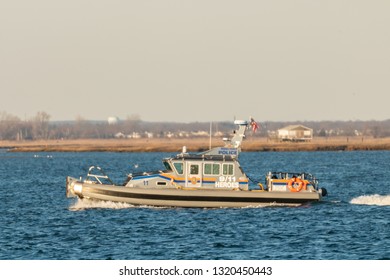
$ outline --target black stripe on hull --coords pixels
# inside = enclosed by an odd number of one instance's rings
[[[117,197],[148,200],[173,201],[215,202],[245,203],[280,203],[299,204],[311,202],[318,201],[318,199],[308,198],[282,198],[260,197],[246,197],[224,196],[192,196],[171,195],[149,194],[145,194],[126,192],[122,192],[111,190],[107,190],[87,188],[93,193],[113,197]]]

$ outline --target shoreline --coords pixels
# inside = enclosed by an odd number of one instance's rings
[[[60,140],[38,140],[16,141],[0,141],[0,148],[9,150],[7,152],[177,152],[181,152],[183,146],[187,146],[187,151],[192,152],[204,151],[209,149],[210,138],[182,138],[168,139],[154,138],[152,139],[82,139]],[[289,151],[336,151],[375,150],[390,150],[390,137],[386,138],[356,137],[342,137],[324,138],[318,137],[309,142],[280,142],[272,141],[266,138],[259,138],[251,137],[244,140],[242,144],[242,151],[253,152],[264,152],[273,151],[278,152]],[[212,139],[211,143],[211,147],[224,146],[222,139]]]

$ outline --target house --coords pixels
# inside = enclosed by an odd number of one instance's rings
[[[311,141],[313,138],[313,129],[306,127],[302,125],[290,125],[283,128],[277,130],[277,139],[280,141]]]
[[[119,123],[120,121],[118,117],[109,117],[108,120],[107,119],[109,125],[115,125]]]
[[[114,137],[120,139],[120,138],[124,138],[127,136],[121,132],[119,132],[115,134]]]

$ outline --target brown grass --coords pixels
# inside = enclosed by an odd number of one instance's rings
[[[68,140],[10,141],[0,141],[0,147],[8,149],[14,152],[38,152],[47,151],[75,152],[98,151],[125,152],[151,152],[155,151],[168,152],[180,152],[185,145],[188,151],[203,151],[209,148],[209,138],[194,138],[190,139],[186,138],[178,139],[90,139]],[[319,151],[350,150],[390,150],[390,138],[381,138],[377,139],[365,137],[366,138],[358,137],[318,138],[313,139],[311,142],[297,143],[272,141],[265,138],[255,138],[249,137],[243,142],[242,151]],[[223,146],[223,141],[219,139],[212,139],[212,147]]]
[[[292,142],[277,142],[264,139],[245,142],[243,144],[243,150],[272,151],[341,151],[364,150],[390,150],[390,138],[384,138],[376,139],[369,137],[364,138],[360,137],[334,137],[332,138],[316,138],[309,142],[300,142],[296,143]]]

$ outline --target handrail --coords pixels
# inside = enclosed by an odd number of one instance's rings
[[[91,178],[96,179],[94,180],[100,184],[103,184],[101,180],[99,179],[105,179],[109,181],[112,185],[116,185],[114,183],[99,166],[91,166],[88,171],[86,180],[87,179],[88,181],[90,177]],[[102,175],[97,174],[93,174],[92,172],[94,169],[98,169],[101,174]]]

